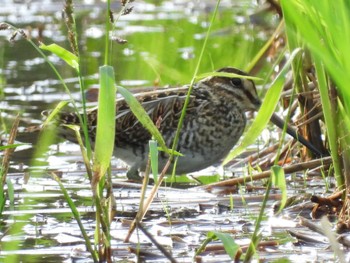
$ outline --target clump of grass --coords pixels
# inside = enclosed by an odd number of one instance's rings
[[[21,144],[15,144],[15,140],[20,119],[18,115],[12,125],[12,126],[6,146],[1,146],[0,151],[4,150],[4,156],[3,154],[0,170],[0,214],[1,218],[2,218],[6,203],[8,200],[10,210],[14,210],[14,204],[15,194],[13,185],[11,180],[7,176],[10,163],[11,156],[17,146]],[[14,250],[18,248],[20,241],[16,240],[10,243],[5,243],[1,250]],[[6,232],[16,234],[21,228],[21,223],[15,224],[7,226]],[[8,258],[8,262],[18,262],[18,255],[13,255]]]
[[[83,105],[83,113],[81,116],[72,97],[70,102],[72,103],[80,120],[84,141],[80,137],[80,132],[76,132],[80,142],[88,174],[91,181],[93,195],[96,206],[96,232],[95,247],[91,246],[89,237],[86,232],[81,222],[80,216],[64,188],[58,177],[53,175],[54,179],[58,182],[73,213],[84,236],[88,251],[90,251],[94,262],[104,261],[111,262],[110,238],[109,227],[112,219],[109,216],[112,206],[113,198],[113,191],[107,190],[108,195],[105,199],[109,202],[101,202],[102,194],[107,186],[111,188],[111,182],[107,183],[101,179],[111,178],[106,176],[110,163],[110,159],[113,153],[115,125],[115,86],[113,69],[108,66],[102,66],[100,72],[100,83],[101,85],[99,105],[99,113],[104,115],[98,119],[98,122],[96,143],[94,159],[92,157],[88,131],[87,126],[87,119],[83,81],[78,45],[78,39],[76,31],[72,1],[67,0],[64,8],[69,39],[73,53],[55,44],[47,45],[42,44],[38,46],[30,39],[26,35],[24,31],[6,23],[0,23],[0,30],[9,29],[13,31],[9,41],[14,41],[17,35],[19,34],[28,41],[39,52],[54,71],[69,95],[71,94],[64,81],[54,66],[48,59],[42,50],[47,50],[57,55],[73,68],[75,69],[79,79]],[[66,103],[62,101],[47,119],[47,121],[42,127],[46,127],[48,123],[60,110]],[[44,132],[41,138],[41,146],[39,150],[40,152],[50,143],[47,141],[43,142],[43,137],[49,132]],[[4,169],[3,178],[6,178],[7,169]],[[108,23],[106,33],[108,37],[109,27]],[[105,136],[103,132],[107,132],[109,136]],[[108,49],[105,53],[109,54]],[[8,162],[7,157],[4,161]]]
[[[348,87],[350,80],[350,24],[349,20],[350,12],[350,7],[348,1],[342,0],[337,2],[337,10],[335,11],[334,3],[328,0],[317,3],[309,0],[305,1],[298,0],[296,1],[281,1],[287,32],[288,45],[291,50],[298,47],[302,47],[310,51],[310,61],[315,74],[306,76],[302,73],[296,72],[296,82],[299,86],[302,85],[301,78],[308,79],[313,76],[310,80],[314,83],[320,95],[322,110],[324,118],[326,132],[325,132],[333,162],[335,176],[338,188],[341,189],[347,188],[347,192],[345,196],[348,196],[350,183],[349,170],[350,164],[349,160],[350,152],[350,123],[349,119],[350,109],[350,93]],[[343,209],[343,220],[349,224],[350,220],[348,202],[345,202]]]

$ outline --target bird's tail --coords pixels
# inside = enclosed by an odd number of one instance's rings
[[[73,129],[70,128],[69,125],[75,125],[80,126],[80,122],[79,117],[76,113],[70,112],[59,112],[53,116],[51,116],[52,110],[42,111],[42,114],[46,120],[43,124],[39,125],[30,126],[25,128],[20,129],[17,134],[16,140],[21,142],[30,143],[34,145],[38,143],[38,139],[40,135],[40,133],[46,130],[54,130],[57,137],[64,138],[75,143],[77,142],[76,135]]]

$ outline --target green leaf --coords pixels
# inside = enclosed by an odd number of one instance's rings
[[[113,67],[109,66],[101,66],[100,69],[100,89],[98,103],[98,111],[97,122],[94,161],[93,171],[98,174],[98,178],[95,178],[96,182],[104,175],[107,170],[109,166],[111,157],[113,153],[115,141],[115,128],[116,120],[115,122],[116,106],[116,96],[114,71]]]
[[[69,65],[75,69],[79,72],[79,62],[78,57],[69,51],[60,46],[56,44],[54,44],[46,45],[42,43],[39,47],[44,50],[50,51],[51,52],[56,55],[63,60]]]
[[[266,96],[254,121],[249,129],[246,133],[239,146],[232,151],[228,155],[223,162],[223,166],[226,164],[238,155],[243,151],[250,145],[255,142],[257,138],[261,133],[266,126],[270,119],[277,105],[282,91],[286,76],[287,71],[291,63],[296,56],[296,55],[300,53],[301,49],[296,49],[292,53],[287,62],[270,87],[266,94]]]
[[[219,239],[223,243],[226,253],[230,256],[232,260],[234,260],[237,253],[240,249],[240,246],[237,244],[229,233],[225,233],[214,231],[210,231],[209,233],[208,231],[207,237],[211,239]]]
[[[279,258],[281,259],[277,259],[270,262],[273,263],[291,263],[294,261],[289,260],[291,259],[285,258]]]
[[[88,176],[91,182],[92,176],[91,167],[90,163],[90,159],[88,158],[87,151],[85,147],[80,133],[81,127],[77,125],[73,125],[65,124],[64,126],[68,127],[69,128],[73,131],[74,131],[77,141],[78,145],[80,146],[80,150],[82,155],[85,166],[86,167]]]
[[[200,80],[207,77],[212,77],[217,76],[222,77],[235,78],[235,77],[247,79],[258,81],[261,81],[262,79],[257,77],[251,76],[242,75],[233,73],[221,72],[211,72],[207,73],[204,73],[196,76],[195,80]]]
[[[2,182],[2,179],[0,182],[0,216],[1,216],[5,206],[6,200],[4,189]],[[2,172],[0,168],[0,170],[0,175]]]
[[[336,83],[336,88],[341,96],[342,100],[345,101],[344,106],[348,114],[350,110],[350,90],[348,87],[350,80],[350,24],[349,20],[350,12],[349,0],[338,0],[335,8],[334,1],[330,0],[317,1],[309,0],[283,0],[281,3],[285,20],[286,28],[291,30],[298,36],[301,41],[300,45],[307,45],[314,56],[318,58],[326,68]],[[335,16],[335,9],[337,11]]]
[[[151,140],[149,141],[150,157],[152,172],[155,183],[157,183],[158,179],[158,152],[157,141],[153,140]]]
[[[151,119],[137,99],[136,99],[132,93],[131,93],[126,89],[122,87],[118,86],[118,92],[122,95],[129,106],[131,110],[141,124],[151,133],[154,138],[158,143],[164,152],[169,153],[169,154],[173,152],[167,147],[165,142],[161,134]]]
[[[14,210],[14,187],[11,180],[8,178],[6,178],[6,183],[8,188],[7,193],[8,191],[8,196],[10,203],[10,210]]]
[[[287,189],[286,185],[285,174],[283,168],[277,165],[275,165],[271,167],[272,177],[272,181],[273,185],[277,186],[281,191],[282,195],[281,202],[278,212],[283,211],[281,210],[285,207],[287,199]]]
[[[55,117],[60,111],[62,108],[66,106],[69,102],[70,101],[60,101],[57,106],[56,106],[54,110],[52,110],[47,118],[46,118],[44,123],[43,124],[43,128],[45,128]]]
[[[337,181],[337,185],[340,189],[344,188],[344,178],[340,164],[341,162],[339,153],[342,149],[339,149],[339,137],[340,135],[339,130],[340,124],[335,116],[335,110],[333,107],[334,102],[330,98],[329,91],[329,87],[327,83],[327,79],[325,71],[321,61],[317,58],[315,58],[315,67],[317,76],[319,93],[320,94],[321,104],[323,109],[324,121],[327,128],[327,135],[329,147],[333,162],[334,168],[334,175]],[[349,133],[349,129],[348,131],[344,133]]]
[[[84,239],[86,248],[88,249],[92,256],[94,260],[94,262],[97,262],[97,254],[95,250],[93,248],[89,237],[85,229],[79,212],[73,201],[69,195],[66,189],[57,175],[53,173],[51,173],[52,178],[57,182],[63,194],[64,198],[69,206],[74,217],[79,227]]]
[[[9,148],[14,148],[25,145],[31,145],[26,143],[25,143],[22,143],[18,144],[12,144],[8,145],[0,146],[0,151],[2,151]]]

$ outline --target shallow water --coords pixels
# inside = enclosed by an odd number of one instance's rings
[[[2,217],[0,231],[1,243],[0,260],[10,260],[12,256],[14,262],[91,262],[90,256],[86,252],[81,234],[59,187],[49,174],[53,171],[60,174],[61,179],[82,215],[84,225],[92,239],[94,228],[94,209],[91,199],[92,195],[78,146],[67,142],[60,142],[51,146],[45,155],[32,160],[33,148],[21,149],[14,154],[8,177],[14,186],[15,196],[13,205],[8,202]],[[131,15],[122,16],[113,33],[127,40],[127,44],[114,46],[113,51],[117,82],[126,87],[153,87],[189,83],[193,73],[213,7],[212,1],[136,1]],[[195,252],[209,231],[231,231],[237,244],[248,244],[261,203],[263,190],[255,190],[253,194],[241,187],[235,194],[224,196],[208,193],[192,182],[183,184],[176,184],[177,188],[165,187],[161,189],[144,222],[147,229],[162,245],[169,249],[179,262],[191,262]],[[12,34],[8,31],[0,31],[0,53],[1,59],[0,80],[0,107],[3,135],[9,130],[15,116],[20,113],[22,127],[41,123],[41,111],[53,108],[59,101],[69,99],[57,78],[45,62],[27,42],[18,38],[12,44],[5,40]],[[239,3],[235,1],[222,1],[222,5],[201,66],[201,72],[207,72],[227,65],[244,68],[264,43],[277,22],[274,15],[257,15],[259,7],[247,0]],[[114,261],[126,259],[136,262],[138,257],[129,251],[141,244],[140,261],[153,262],[168,262],[164,257],[142,233],[134,234],[129,244],[123,242],[130,224],[138,209],[140,185],[126,182],[125,174],[127,168],[121,161],[113,159],[114,194],[117,202],[115,221],[111,224]],[[69,48],[62,16],[62,1],[13,1],[5,0],[0,11],[0,22],[5,21],[25,29],[35,42],[39,39],[47,45],[54,42]],[[327,243],[297,245],[295,241],[286,231],[298,226],[295,211],[275,218],[269,208],[263,230],[263,240],[276,240],[281,244],[262,248],[259,252],[259,262],[269,262],[276,259],[286,258],[294,262],[333,261],[334,257]],[[88,88],[96,87],[98,67],[103,64],[104,2],[91,0],[76,2],[77,23],[85,75],[85,83]],[[299,181],[289,189],[289,195],[295,195],[303,192],[324,193],[324,182],[319,176],[311,180],[298,177]],[[54,63],[70,88],[74,98],[79,100],[80,96],[77,78],[74,71],[53,55],[48,58]],[[232,262],[221,247],[200,254],[202,262]],[[281,198],[278,192],[272,192],[268,207]],[[215,174],[220,170],[212,167],[198,174],[210,175]],[[111,6],[114,11],[119,10],[118,1]],[[245,168],[240,168],[237,173],[245,172]],[[221,245],[217,240],[210,245]],[[309,216],[307,208],[304,216]]]

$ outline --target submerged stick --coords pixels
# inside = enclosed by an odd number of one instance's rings
[[[224,187],[231,186],[248,182],[262,179],[270,177],[271,173],[271,170],[267,170],[255,175],[236,178],[231,179],[206,185],[207,186],[202,186],[199,188],[204,188],[205,190],[210,191],[215,187]],[[331,163],[333,158],[329,157],[313,160],[306,162],[299,163],[283,167],[282,167],[284,171],[286,174],[304,170],[307,169],[312,169],[317,167],[321,165],[327,165]]]
[[[176,259],[174,259],[172,255],[160,244],[157,241],[142,225],[140,222],[137,222],[137,228],[141,230],[150,241],[159,249],[168,260],[172,263],[177,263]]]
[[[149,196],[145,201],[142,208],[139,211],[132,223],[130,227],[127,235],[124,241],[124,242],[128,242],[138,223],[139,222],[141,222],[148,210],[162,182],[171,163],[171,159],[169,158],[163,170],[158,179],[158,181],[153,187],[150,193],[149,192]]]

